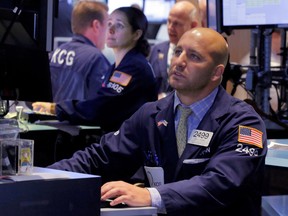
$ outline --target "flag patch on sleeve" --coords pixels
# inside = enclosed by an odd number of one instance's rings
[[[114,71],[113,75],[111,76],[110,81],[113,82],[117,83],[123,86],[127,86],[129,83],[132,77],[132,76],[123,72],[118,71]]]
[[[239,127],[238,136],[238,142],[246,143],[249,144],[254,145],[260,148],[263,148],[262,139],[262,135],[264,134],[260,131],[256,129],[251,127],[243,126],[240,125]]]

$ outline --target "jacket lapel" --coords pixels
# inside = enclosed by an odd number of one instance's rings
[[[174,91],[165,98],[161,100],[163,101],[158,105],[158,113],[156,114],[155,121],[159,133],[160,141],[160,146],[157,147],[160,149],[157,149],[160,155],[158,155],[161,159],[161,164],[160,164],[163,168],[165,173],[164,178],[166,183],[170,182],[173,180],[177,163],[174,162],[179,160],[178,159],[177,146],[175,145],[176,141],[175,133],[174,114],[173,103],[174,105]]]

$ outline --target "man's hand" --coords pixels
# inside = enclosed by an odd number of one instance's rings
[[[112,198],[113,199],[110,203],[111,206],[114,206],[118,204],[124,203],[128,205],[129,206],[136,206],[138,207],[151,206],[151,199],[149,191],[145,188],[141,188],[137,186],[121,181],[116,181],[112,182],[109,182],[105,184],[101,187],[101,200],[111,199]]]
[[[36,102],[32,104],[33,110],[34,111],[39,113],[48,114],[55,114],[55,105],[54,103],[44,102]]]

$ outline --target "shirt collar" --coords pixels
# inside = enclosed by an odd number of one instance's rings
[[[190,109],[192,110],[194,115],[201,120],[203,120],[202,119],[212,105],[218,92],[219,87],[217,88],[216,88],[207,96],[201,100],[189,105]],[[174,101],[174,112],[176,112],[176,109],[179,104],[181,104],[180,100],[177,95],[175,90],[174,96],[175,94]]]

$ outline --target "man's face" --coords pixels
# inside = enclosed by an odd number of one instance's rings
[[[174,44],[177,44],[180,38],[183,34],[185,32],[190,29],[192,25],[190,19],[188,15],[182,12],[176,11],[171,10],[171,11],[169,14],[167,22],[168,33],[170,42]]]
[[[211,54],[211,51],[209,47],[209,41],[204,35],[200,33],[196,34],[189,31],[189,33],[185,33],[179,41],[176,47],[171,63],[169,74],[169,82],[171,86],[175,89],[179,91],[186,92],[200,92],[207,87],[210,83],[212,79],[216,66]]]

